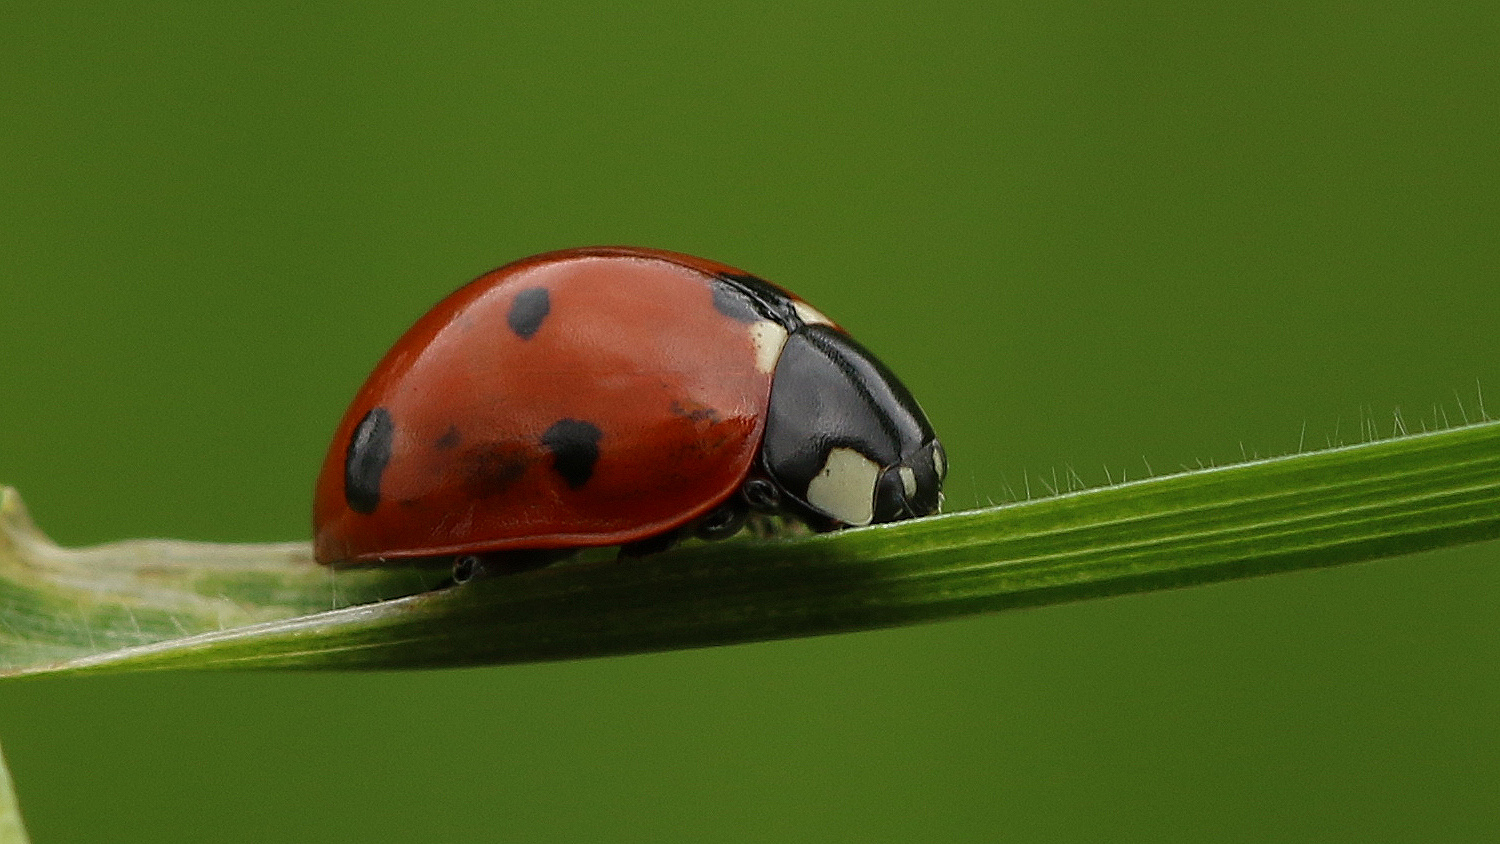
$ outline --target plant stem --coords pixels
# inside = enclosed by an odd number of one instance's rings
[[[799,539],[703,544],[637,560],[567,565],[389,600],[80,656],[58,665],[19,665],[16,673],[184,668],[368,668],[453,666],[591,657],[861,630],[1360,561],[1500,537],[1500,423],[1489,423],[1122,484],[999,507]],[[287,576],[308,577],[310,562],[283,561]]]

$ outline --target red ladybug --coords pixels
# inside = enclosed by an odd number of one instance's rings
[[[943,450],[922,410],[889,369],[826,317],[789,292],[727,265],[672,252],[628,247],[594,247],[559,251],[522,259],[482,276],[441,301],[398,340],[362,387],[340,423],[318,480],[314,512],[316,559],[325,564],[355,564],[430,557],[501,570],[552,560],[563,549],[618,545],[638,553],[664,548],[688,533],[714,539],[736,532],[751,510],[797,517],[818,531],[934,514],[947,468]]]

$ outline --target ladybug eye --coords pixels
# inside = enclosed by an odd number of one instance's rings
[[[915,480],[912,470],[907,467],[891,467],[883,472],[876,485],[875,493],[873,521],[877,523],[894,521],[910,515],[908,500],[915,491]]]
[[[935,439],[907,459],[903,468],[906,496],[906,503],[910,516],[925,516],[937,512],[941,503],[941,488],[946,475],[946,455],[940,443]]]

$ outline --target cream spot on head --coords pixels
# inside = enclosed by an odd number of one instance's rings
[[[944,449],[940,445],[935,443],[932,452],[932,457],[936,475],[940,479],[946,477],[946,458]]]
[[[757,371],[768,374],[773,373],[781,352],[789,333],[780,324],[767,320],[760,320],[750,324],[748,329],[754,346]]]
[[[807,303],[799,300],[793,300],[793,306],[798,316],[804,322],[810,324],[818,324],[832,326],[835,324],[830,319]]]
[[[917,484],[914,469],[904,466],[898,470],[898,475],[900,476],[905,494],[909,498],[915,497],[917,493]]]
[[[808,504],[849,525],[868,525],[873,521],[874,491],[881,470],[877,464],[853,449],[839,447],[831,449],[822,469],[809,483],[807,497]]]

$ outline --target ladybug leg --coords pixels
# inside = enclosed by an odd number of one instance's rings
[[[674,530],[633,542],[621,545],[618,556],[624,558],[647,556],[665,551],[676,545],[682,539],[680,530]]]
[[[738,533],[745,524],[750,511],[748,503],[737,497],[733,497],[697,521],[693,532],[697,538],[710,541],[724,539]]]
[[[575,553],[570,549],[525,549],[479,555],[464,555],[454,558],[452,575],[449,584],[460,584],[476,579],[515,574],[548,566]]]
[[[690,531],[692,536],[704,540],[714,540],[723,539],[738,533],[745,524],[750,512],[749,504],[738,498],[731,498],[686,528],[674,530],[622,545],[618,557],[625,558],[647,556],[665,551],[673,547]]]
[[[761,476],[755,476],[745,481],[740,490],[740,495],[749,507],[758,513],[778,513],[781,509],[781,493],[779,488],[771,479]]]
[[[832,531],[842,527],[842,523],[802,505],[793,495],[786,493],[776,481],[762,474],[756,474],[745,481],[740,488],[739,496],[750,509],[749,519],[751,530],[764,539],[794,535],[800,532],[800,525],[819,533]]]

